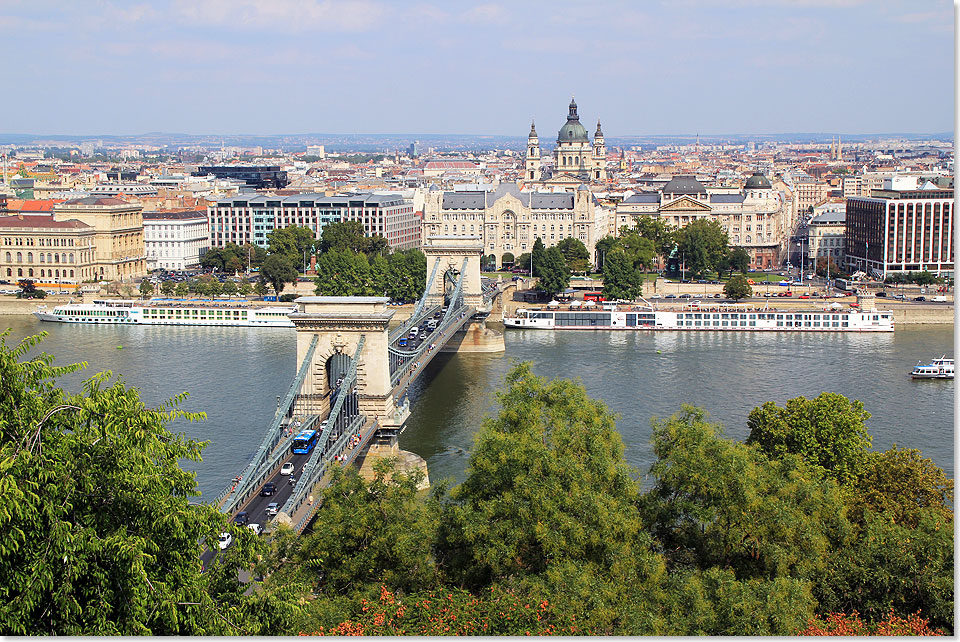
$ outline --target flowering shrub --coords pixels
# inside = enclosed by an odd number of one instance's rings
[[[865,635],[886,636],[940,636],[944,635],[943,631],[929,627],[929,621],[921,616],[919,612],[909,615],[905,618],[898,616],[891,610],[883,621],[872,624],[866,623],[860,620],[858,611],[854,611],[849,615],[841,613],[830,614],[824,619],[816,618],[809,623],[806,629],[800,631],[798,635],[813,636],[861,636]]]
[[[494,587],[480,597],[460,589],[432,591],[399,599],[385,587],[381,587],[379,599],[375,602],[363,600],[361,612],[354,620],[345,621],[327,629],[320,628],[314,635],[350,636],[441,635],[568,635],[584,633],[576,624],[575,617],[558,614],[548,600],[534,601],[520,598],[510,591]]]

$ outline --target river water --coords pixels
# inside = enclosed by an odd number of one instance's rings
[[[475,433],[484,416],[496,413],[496,393],[506,372],[518,361],[531,361],[535,372],[546,377],[579,377],[590,395],[603,401],[620,416],[617,426],[623,437],[628,462],[644,473],[654,461],[650,445],[651,417],[667,418],[685,403],[705,407],[714,421],[722,423],[729,438],[746,439],[746,415],[767,400],[781,403],[795,396],[811,397],[828,390],[861,400],[872,416],[867,423],[877,450],[897,445],[919,449],[953,477],[954,457],[954,381],[913,381],[907,374],[917,360],[953,354],[953,325],[901,327],[891,334],[825,334],[725,332],[642,332],[509,330],[506,335],[506,354],[439,354],[410,392],[413,409],[399,445],[426,458],[431,480],[462,479]],[[171,429],[208,442],[202,464],[187,462],[204,494],[216,494],[249,461],[296,371],[295,331],[285,329],[75,325],[43,323],[25,315],[0,317],[0,328],[11,328],[8,346],[25,336],[47,330],[49,335],[39,349],[56,356],[56,365],[88,361],[88,370],[60,382],[68,390],[78,390],[83,377],[108,369],[139,389],[147,405],[154,405],[184,391],[191,393],[181,408],[208,413],[201,423],[176,422]]]

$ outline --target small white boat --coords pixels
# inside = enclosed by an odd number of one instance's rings
[[[930,364],[924,364],[919,360],[911,373],[911,377],[915,379],[954,379],[954,360],[951,358],[946,358],[945,355],[938,359],[934,359]]]

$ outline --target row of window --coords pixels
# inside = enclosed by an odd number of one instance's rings
[[[70,268],[69,273],[67,269],[59,270],[61,269],[51,270],[39,269],[39,277],[66,278],[74,278],[74,270]],[[16,277],[35,277],[34,268],[27,268],[26,275],[24,268],[16,268]],[[6,268],[6,277],[14,277],[12,268]],[[87,270],[84,270],[84,276],[87,276]]]
[[[38,255],[40,263],[75,263],[75,257],[74,253],[44,253],[40,252]],[[13,263],[13,253],[6,251],[5,258],[7,263]],[[16,252],[15,256],[17,264],[23,262],[23,252]],[[27,252],[27,263],[34,263],[34,252]]]

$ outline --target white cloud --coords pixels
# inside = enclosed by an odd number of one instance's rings
[[[360,32],[369,30],[380,25],[390,11],[386,6],[371,0],[175,0],[173,10],[182,22],[198,26],[257,28],[276,30],[302,31],[306,29],[337,32]]]
[[[469,22],[491,24],[502,23],[506,21],[508,17],[507,13],[500,5],[489,3],[473,7],[463,15],[464,19]]]

